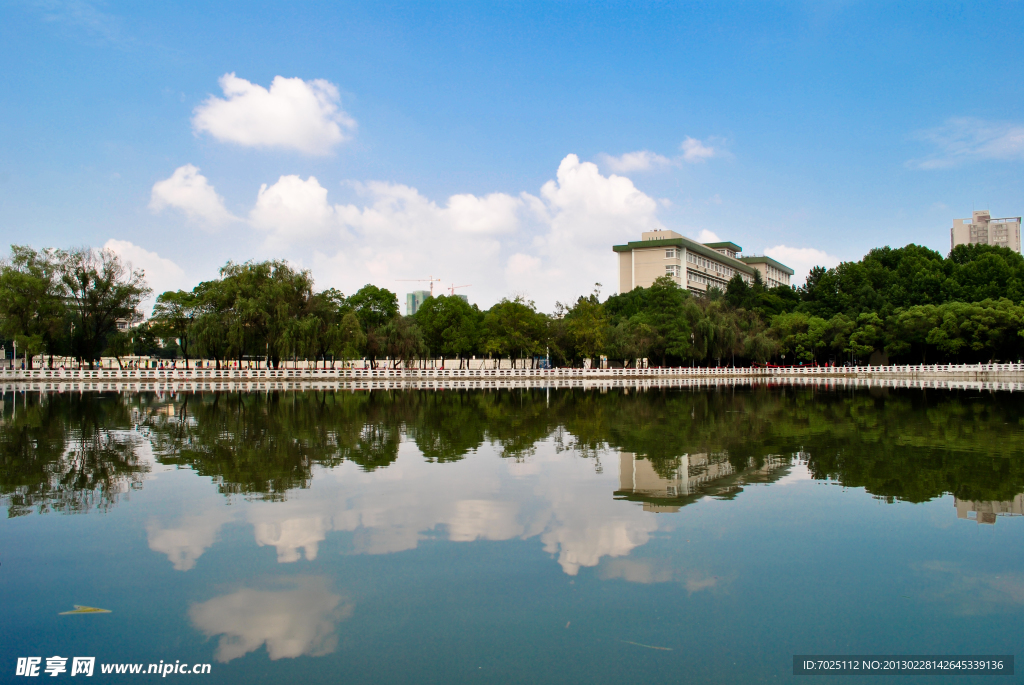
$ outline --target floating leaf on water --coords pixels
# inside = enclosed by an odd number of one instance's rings
[[[74,610],[65,612],[60,612],[60,615],[88,614],[105,613],[111,613],[111,611],[105,609],[86,606],[78,605],[74,605]]]

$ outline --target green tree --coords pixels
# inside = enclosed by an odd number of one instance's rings
[[[118,319],[131,321],[140,315],[137,308],[152,291],[146,284],[143,271],[134,269],[111,250],[97,250],[89,248],[80,248],[67,251],[55,251],[62,285],[73,317],[74,331],[72,338],[72,349],[79,358],[96,361],[107,345],[107,339],[116,332]]]
[[[639,321],[645,323],[656,333],[649,354],[660,358],[662,366],[667,365],[668,356],[684,359],[692,355],[692,342],[690,320],[685,314],[690,297],[688,292],[684,290],[670,277],[663,276],[656,279],[647,292],[644,310],[639,315]]]
[[[509,357],[510,362],[543,353],[547,336],[547,321],[545,316],[537,312],[534,303],[518,296],[511,300],[503,299],[488,311],[484,319],[484,348],[488,353]]]
[[[588,297],[580,297],[573,306],[564,314],[564,322],[568,338],[575,353],[573,356],[581,360],[590,359],[597,361],[599,356],[606,348],[606,339],[607,319],[602,305],[599,300],[599,290],[600,284],[596,284],[595,291]]]
[[[67,313],[60,279],[58,258],[54,250],[35,251],[28,247],[11,245],[11,256],[0,263],[0,336],[15,341],[21,350],[31,356],[45,352],[49,352],[51,368],[53,355],[64,338],[67,324]]]
[[[885,338],[884,322],[876,312],[865,312],[858,316],[856,322],[856,328],[850,336],[848,344],[848,350],[854,357],[862,360],[883,347]]]
[[[178,290],[165,292],[158,296],[151,316],[150,325],[156,335],[162,338],[173,338],[184,356],[186,368],[189,368],[189,360],[194,350],[195,326],[196,317],[202,312],[200,297],[194,292]]]
[[[387,339],[383,329],[391,320],[399,316],[398,298],[394,293],[368,283],[348,299],[348,304],[352,307],[365,335],[364,349],[372,367],[376,368],[377,357],[386,353]]]
[[[414,315],[416,322],[422,332],[424,342],[430,354],[444,358],[454,357],[460,359],[460,368],[462,368],[465,360],[478,346],[483,316],[475,305],[471,305],[458,296],[442,296],[427,298]]]
[[[414,360],[422,358],[426,355],[428,348],[424,342],[422,332],[413,317],[396,316],[384,326],[381,330],[385,340],[385,348],[388,358],[396,369],[400,362],[403,367],[408,365]]]
[[[367,284],[349,298],[348,304],[352,307],[364,330],[368,330],[382,327],[399,315],[398,299],[394,293],[386,289],[380,288],[371,284]]]

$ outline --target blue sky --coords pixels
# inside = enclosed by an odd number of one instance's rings
[[[485,308],[504,295],[525,294],[547,310],[603,283],[604,295],[617,288],[611,247],[654,227],[733,240],[750,253],[768,252],[805,274],[810,265],[859,258],[873,246],[919,243],[946,253],[951,220],[982,208],[1004,217],[1024,214],[1021,3],[574,3],[324,4],[48,2],[6,3],[0,10],[0,226],[6,242],[42,246],[108,245],[145,270],[156,289],[187,287],[214,275],[226,260],[281,258],[313,271],[319,285],[352,292],[368,281],[403,294],[413,285],[396,279],[437,276]]]

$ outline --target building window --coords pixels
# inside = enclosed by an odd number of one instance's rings
[[[680,275],[680,265],[666,265],[666,275],[672,276],[676,277]]]
[[[677,256],[676,250],[674,248],[670,249],[666,249],[665,259],[666,258],[667,259],[676,258]]]

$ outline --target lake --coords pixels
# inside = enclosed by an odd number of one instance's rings
[[[66,679],[74,657],[94,657],[96,682],[132,681],[132,676],[100,673],[101,664],[211,664],[206,675],[171,673],[165,678],[210,683],[445,683],[778,682],[809,679],[793,675],[793,655],[1014,655],[1024,614],[1024,396],[1011,393],[725,387],[716,390],[392,392],[4,395],[0,432],[0,591],[5,627],[0,668],[13,680],[19,658],[40,657],[40,676],[50,656],[68,657]],[[956,675],[955,682],[991,682],[983,676]],[[847,682],[842,676],[816,676],[810,682]],[[78,605],[107,611],[68,614]]]

